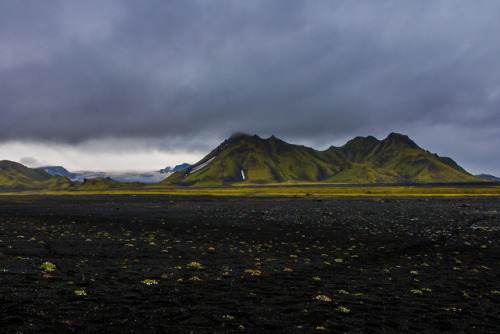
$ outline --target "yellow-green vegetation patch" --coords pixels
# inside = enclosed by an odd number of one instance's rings
[[[43,269],[45,271],[54,271],[56,267],[55,265],[50,262],[45,262],[41,265],[41,269]]]
[[[500,196],[500,186],[484,184],[480,186],[476,185],[472,186],[467,184],[450,186],[432,185],[418,185],[400,186],[382,185],[364,186],[337,184],[307,183],[309,184],[264,185],[216,187],[168,187],[157,185],[148,185],[137,188],[124,186],[118,189],[109,188],[103,189],[92,189],[68,191],[30,191],[2,193],[2,195],[121,195],[160,194],[170,195],[205,196],[266,196],[289,197],[293,196],[300,197],[311,197],[315,196],[324,197],[430,197],[438,196],[443,197],[494,196]]]

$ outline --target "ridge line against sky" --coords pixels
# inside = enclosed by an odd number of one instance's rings
[[[255,133],[263,137],[274,135],[288,142],[323,149],[331,145],[340,146],[353,137],[372,135],[383,140],[391,131],[406,134],[421,147],[442,156],[450,156],[470,172],[500,175],[500,94],[500,1],[477,2],[457,0],[408,2],[392,0],[368,1],[231,1],[227,0],[205,1],[140,1],[23,1],[5,0],[0,3],[0,157],[33,165],[62,165],[71,170],[153,170],[185,162],[194,163],[236,131]]]

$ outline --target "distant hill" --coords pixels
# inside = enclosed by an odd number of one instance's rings
[[[59,190],[72,189],[77,187],[79,183],[73,182],[66,177],[60,176],[53,176],[42,169],[32,169],[18,163],[6,160],[0,161],[0,190],[5,191],[32,190],[39,190],[43,189],[48,190]]]
[[[500,178],[489,174],[480,174],[475,176],[481,179],[491,181],[500,182]]]
[[[164,169],[160,169],[159,172],[162,173],[174,173],[188,168],[192,166],[193,165],[186,163],[182,163],[184,164],[177,165],[174,167],[173,168],[169,166]]]
[[[374,137],[356,137],[341,147],[331,147],[323,152],[307,147],[287,143],[273,136],[267,139],[263,139],[256,135],[237,134],[226,140],[196,164],[184,170],[175,173],[159,184],[167,185],[200,186],[216,186],[238,184],[294,183],[313,182],[338,183],[398,183],[402,182],[417,183],[442,182],[476,182],[481,180],[467,172],[450,158],[442,157],[422,149],[407,136],[392,132],[386,139],[380,141]]]
[[[52,176],[58,175],[67,177],[68,178],[73,180],[77,177],[75,173],[72,173],[68,171],[68,170],[61,166],[43,166],[45,167],[40,167],[36,169],[42,169]]]
[[[75,180],[83,182],[86,179],[95,179],[104,178],[108,177],[118,182],[129,183],[133,182],[148,183],[156,183],[161,181],[165,179],[168,175],[161,173],[158,171],[76,171],[75,174],[76,175]]]
[[[162,181],[171,174],[177,171],[185,169],[192,165],[185,163],[180,165],[177,165],[173,168],[171,167],[167,167],[158,171],[103,171],[105,172],[97,171],[84,171],[70,172],[65,168],[61,166],[49,166],[39,167],[35,169],[43,169],[52,176],[59,175],[64,176],[73,181],[78,181],[82,182],[86,179],[98,179],[111,178],[113,181],[125,183],[131,183],[135,182],[146,183],[156,183]]]
[[[99,178],[84,179],[83,183],[79,186],[78,190],[98,190],[109,189],[130,188],[140,187],[144,185],[137,182],[129,182],[125,183],[116,181],[109,177],[97,177]]]

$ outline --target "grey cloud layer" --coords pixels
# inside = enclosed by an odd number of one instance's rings
[[[484,142],[498,141],[500,130],[499,114],[500,96],[500,1],[423,1],[413,2],[391,1],[80,1],[7,1],[0,2],[0,140],[23,139],[76,143],[98,138],[176,138],[200,135],[224,137],[235,131],[277,135],[286,138],[306,138],[317,142],[354,135],[366,135],[394,131],[408,132],[414,127],[446,125],[450,132],[473,127],[485,132]]]

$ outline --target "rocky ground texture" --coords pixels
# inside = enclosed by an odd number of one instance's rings
[[[177,197],[156,195],[96,196],[38,196],[0,197],[0,332],[151,332],[193,333],[236,332],[404,332],[433,331],[498,333],[500,329],[500,198],[455,198],[387,199],[282,198]]]

